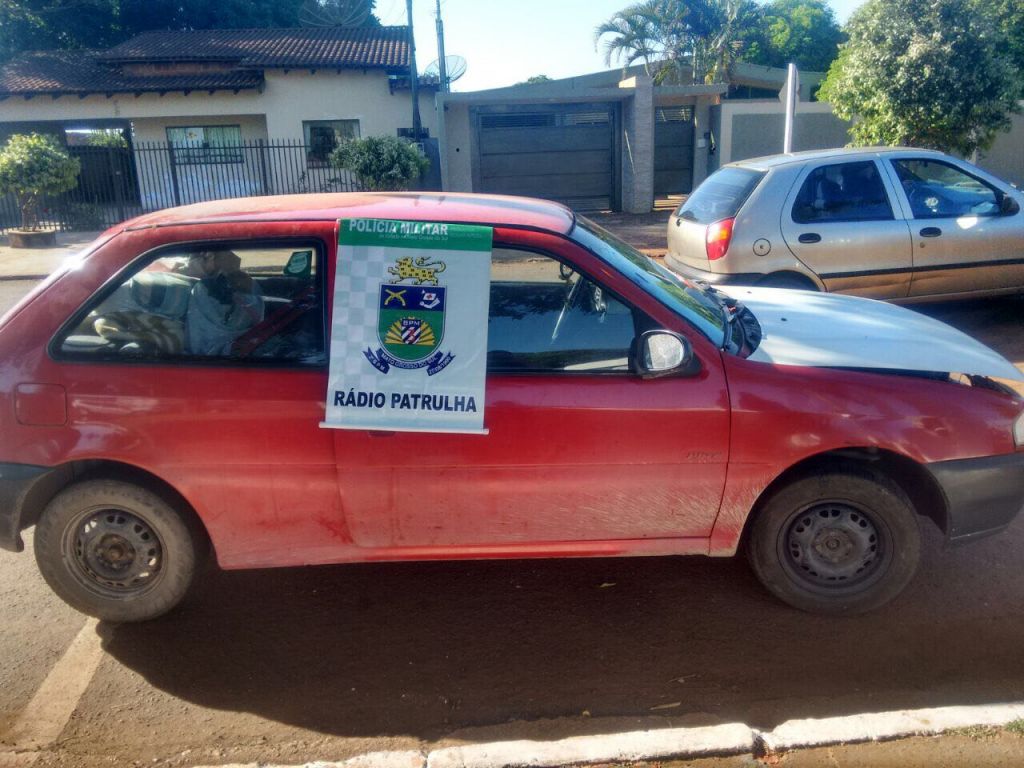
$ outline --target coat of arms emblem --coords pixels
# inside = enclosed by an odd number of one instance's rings
[[[401,257],[386,271],[394,278],[379,286],[377,335],[381,346],[375,353],[369,348],[363,354],[373,366],[382,373],[388,373],[391,367],[406,369],[427,368],[428,375],[433,375],[448,365],[455,356],[451,353],[436,352],[444,337],[447,288],[439,284],[437,275],[446,269],[444,262],[431,262],[426,258]]]

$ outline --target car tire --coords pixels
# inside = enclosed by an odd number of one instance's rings
[[[813,613],[836,614],[857,614],[880,607],[897,596],[914,577],[920,558],[920,533],[917,513],[901,488],[883,475],[854,468],[798,477],[771,494],[758,511],[747,540],[747,555],[755,573],[768,590],[793,607]]]
[[[792,274],[774,274],[766,277],[758,283],[759,287],[781,288],[795,290],[818,291],[817,286],[808,279]]]
[[[177,606],[190,590],[201,560],[203,536],[188,520],[161,497],[138,485],[112,480],[93,480],[77,483],[60,492],[45,508],[35,529],[34,546],[36,559],[43,577],[57,595],[77,610],[107,622],[137,622],[156,618]]]

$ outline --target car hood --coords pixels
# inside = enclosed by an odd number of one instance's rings
[[[943,323],[916,312],[884,302],[855,297],[795,290],[734,286],[719,289],[738,300],[752,311],[761,326],[763,339],[748,359],[782,365],[855,368],[957,373],[1024,381],[1024,374],[1005,358],[969,336]]]

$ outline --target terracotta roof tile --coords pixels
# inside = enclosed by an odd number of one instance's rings
[[[235,90],[258,88],[263,82],[262,72],[253,70],[233,70],[222,72],[170,73],[166,75],[130,75],[117,68],[100,62],[95,51],[45,51],[25,54],[0,69],[0,96],[64,94],[165,92],[191,90]]]
[[[146,32],[98,55],[101,60],[108,62],[227,61],[254,68],[404,68],[409,64],[408,28],[403,26],[383,26],[354,28],[275,28]]]

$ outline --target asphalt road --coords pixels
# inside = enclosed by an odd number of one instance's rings
[[[791,718],[1024,699],[1024,520],[1018,520],[1007,533],[967,547],[945,550],[939,533],[926,526],[924,561],[917,579],[896,602],[868,616],[845,619],[813,617],[788,609],[763,592],[743,561],[694,558],[355,565],[309,569],[208,574],[203,589],[183,608],[162,620],[138,626],[92,625],[58,601],[39,578],[30,554],[0,553],[0,753],[9,747],[26,714],[45,706],[38,689],[70,698],[65,719],[55,727],[56,746],[32,758],[35,765],[190,764],[254,760],[296,762],[457,740],[547,738],[650,726],[742,721],[766,728]],[[1009,299],[931,307],[928,312],[974,333],[1019,362],[1024,361],[1023,300]],[[11,302],[29,285],[0,282],[0,301]]]

